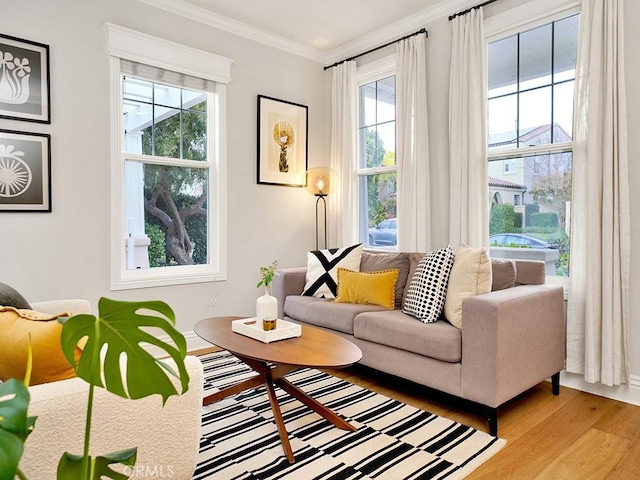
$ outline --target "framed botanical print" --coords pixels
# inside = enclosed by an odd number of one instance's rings
[[[308,160],[307,156],[308,150],[307,136],[308,132],[308,106],[298,104],[261,95],[258,95],[258,157],[257,184],[279,185],[301,187],[305,185],[305,173],[307,169]]]
[[[49,134],[32,133],[4,130],[0,130],[0,211],[51,212],[50,138]]]
[[[49,60],[49,46],[26,40],[0,34],[0,117],[42,123],[51,123],[50,114],[50,83]]]

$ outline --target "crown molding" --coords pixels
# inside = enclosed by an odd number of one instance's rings
[[[318,50],[286,38],[259,29],[191,4],[181,0],[137,0],[141,2],[213,27],[278,49],[322,63],[326,62],[326,54]]]
[[[424,27],[429,23],[478,4],[478,0],[448,0],[427,8],[419,12],[362,37],[355,41],[348,43],[329,52],[327,56],[327,63],[331,64],[356,55],[375,47],[389,42],[418,30]]]
[[[355,55],[389,42],[424,27],[429,23],[465,9],[472,7],[477,4],[478,0],[448,0],[427,8],[412,15],[326,53],[320,50],[268,32],[215,13],[182,0],[138,0],[138,1],[242,37],[300,56],[325,64],[330,64]]]

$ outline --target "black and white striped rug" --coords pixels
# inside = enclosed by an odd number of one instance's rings
[[[337,428],[280,389],[276,390],[296,461],[290,465],[284,454],[264,387],[246,391],[203,408],[201,445],[198,463],[193,479],[243,479],[339,480],[356,479],[462,479],[503,447],[506,441],[469,427],[402,403],[314,369],[303,369],[290,374],[286,377],[299,388],[344,417],[358,429],[354,432],[347,432]],[[252,376],[252,371],[226,350],[200,356],[204,367],[206,394]]]

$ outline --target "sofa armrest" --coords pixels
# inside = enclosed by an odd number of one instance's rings
[[[305,284],[306,272],[307,268],[306,267],[293,267],[277,269],[272,282],[270,293],[278,299],[278,318],[283,319],[284,315],[283,309],[286,297],[290,295],[299,295],[303,292]]]
[[[545,285],[523,285],[464,299],[462,308],[462,396],[490,407],[496,407],[563,369],[565,357],[565,327],[563,290],[561,286]]]
[[[159,395],[133,400],[121,398],[101,388],[95,389],[91,444],[92,455],[103,454],[138,446],[136,466],[141,472],[155,472],[154,478],[167,477],[177,480],[191,480],[196,465],[200,438],[203,386],[203,366],[196,356],[187,356],[184,361],[190,378],[188,391],[178,396],[171,396],[163,408],[162,400]],[[79,377],[29,387],[31,398],[29,413],[38,417],[33,433],[27,439],[20,467],[28,478],[55,479],[58,461],[65,451],[76,454],[82,454],[88,393],[88,384]]]
[[[38,302],[32,302],[31,306],[33,310],[50,314],[55,314],[67,311],[74,315],[76,314],[91,313],[91,307],[88,301],[84,299],[67,299],[65,300],[58,300]]]

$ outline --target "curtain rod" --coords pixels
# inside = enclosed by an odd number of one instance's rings
[[[491,4],[498,0],[489,0],[485,2],[474,6],[467,9],[451,15],[448,18],[449,22],[450,21],[459,16],[465,15],[473,10]]]
[[[362,53],[356,55],[337,62],[331,65],[323,67],[325,71],[328,69],[335,67],[345,62],[357,59],[358,58],[396,43],[414,36],[424,33],[428,36],[427,28],[423,28],[418,31],[395,40],[371,49]]]

